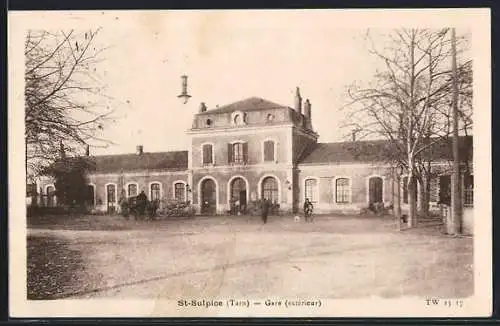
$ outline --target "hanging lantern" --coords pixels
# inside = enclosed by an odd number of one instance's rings
[[[182,90],[180,95],[178,95],[178,99],[179,97],[183,102],[183,104],[186,104],[191,96],[191,95],[188,94],[187,87],[187,80],[188,76],[187,75],[183,75],[182,77],[181,75],[182,85]]]

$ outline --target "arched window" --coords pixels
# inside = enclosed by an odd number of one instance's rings
[[[264,143],[263,147],[264,147],[263,151],[264,161],[269,162],[275,161],[275,142],[272,140],[265,140]]]
[[[150,199],[151,201],[155,201],[155,200],[159,201],[161,197],[161,187],[159,183],[155,182],[156,183],[151,183],[150,188]]]
[[[368,179],[368,203],[371,204],[379,203],[383,203],[383,180],[382,178],[377,176],[373,176]]]
[[[267,199],[277,203],[279,199],[278,192],[278,185],[276,179],[273,177],[267,177],[263,180],[262,185],[262,195],[264,199]]]
[[[309,199],[312,203],[318,202],[317,201],[317,186],[318,188],[317,180],[315,179],[306,179],[305,182],[305,198]]]
[[[204,144],[202,147],[202,163],[205,164],[212,164],[214,163],[213,156],[213,145],[211,144]]]
[[[185,184],[181,182],[178,182],[174,184],[174,196],[175,200],[180,201],[185,201],[186,197]]]
[[[349,179],[347,178],[337,178],[335,182],[336,203],[349,203],[349,197],[350,189]]]
[[[137,184],[133,183],[135,184],[129,184],[127,188],[127,193],[128,197],[134,197],[138,195],[138,189]]]

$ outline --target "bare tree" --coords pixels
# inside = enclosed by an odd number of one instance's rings
[[[25,41],[25,119],[26,165],[28,175],[35,175],[59,157],[61,149],[69,154],[78,154],[86,145],[97,146],[105,146],[107,142],[99,136],[104,124],[110,116],[111,110],[106,103],[106,98],[103,91],[105,87],[101,81],[97,68],[104,48],[96,46],[96,40],[99,30],[77,32],[73,30],[53,32],[44,31],[29,31]]]
[[[347,120],[343,127],[359,130],[360,137],[383,138],[390,142],[392,154],[386,158],[393,164],[404,167],[408,176],[408,203],[409,207],[408,226],[412,228],[416,223],[417,200],[416,195],[417,182],[424,183],[430,177],[431,163],[434,157],[431,150],[437,143],[449,138],[451,131],[451,105],[450,94],[451,82],[450,57],[451,53],[448,29],[431,30],[427,29],[403,29],[390,31],[381,42],[376,42],[369,31],[365,37],[370,45],[370,53],[382,61],[383,68],[378,70],[371,80],[361,85],[355,83],[348,88],[349,103],[344,107]],[[468,80],[470,61],[465,61],[460,67],[465,85]],[[465,129],[470,125],[466,108],[462,113],[466,122],[461,125]],[[464,100],[469,98],[467,92],[470,88],[463,86]]]

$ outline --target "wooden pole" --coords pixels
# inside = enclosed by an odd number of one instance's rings
[[[460,234],[462,230],[462,203],[460,169],[459,144],[458,119],[458,88],[457,67],[455,27],[451,31],[452,70],[452,98],[453,120],[453,161],[452,184],[452,196],[451,201],[452,201],[450,225],[447,228],[449,234]]]

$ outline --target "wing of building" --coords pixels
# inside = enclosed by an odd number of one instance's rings
[[[185,151],[148,153],[140,144],[134,153],[123,155],[89,156],[95,163],[95,168],[89,176],[89,203],[94,209],[104,211],[117,208],[120,196],[135,196],[143,189],[150,200],[157,200],[163,205],[171,201],[189,201],[200,214],[228,213],[235,202],[241,210],[261,198],[269,199],[285,212],[300,210],[306,197],[313,202],[315,212],[357,212],[373,203],[393,204],[398,185],[403,193],[403,209],[408,197],[404,175],[396,182],[394,171],[388,162],[394,152],[387,141],[356,141],[329,143],[318,143],[318,134],[313,130],[312,117],[313,110],[309,100],[303,101],[297,88],[294,108],[255,97],[212,109],[207,109],[203,102],[193,120],[192,127],[188,132],[192,145]],[[435,177],[430,181],[431,203],[449,201],[450,177],[451,141],[444,140],[432,145],[432,151],[436,160],[433,167]],[[54,185],[46,178],[37,185],[46,198],[45,205],[56,205],[57,199],[53,197]],[[462,137],[460,141],[461,152],[465,161],[472,162],[472,137]],[[463,178],[465,205],[472,205],[473,191],[472,175]]]

